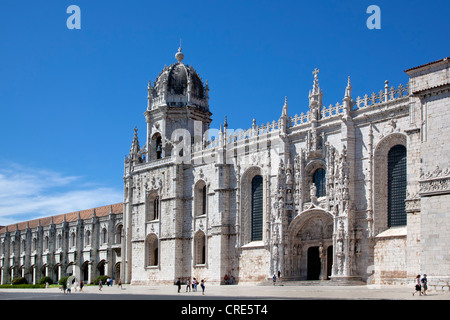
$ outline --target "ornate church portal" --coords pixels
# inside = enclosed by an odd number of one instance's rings
[[[331,275],[333,259],[333,219],[331,214],[321,209],[312,209],[301,213],[293,220],[288,230],[290,249],[286,272],[292,280],[327,280]]]

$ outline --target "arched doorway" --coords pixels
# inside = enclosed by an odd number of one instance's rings
[[[100,261],[97,267],[99,275],[101,276],[105,275],[105,260],[101,260],[103,261]]]
[[[88,283],[89,279],[89,261],[85,261],[87,262],[84,262],[81,268],[81,280],[85,282],[86,283]]]
[[[321,209],[311,209],[301,213],[295,217],[288,228],[289,246],[291,249],[289,261],[287,268],[291,278],[295,280],[327,280],[331,275],[333,260],[333,215],[330,213]]]
[[[122,264],[118,263],[115,265],[114,272],[114,278],[116,281],[117,282],[120,278],[120,269],[121,265]]]

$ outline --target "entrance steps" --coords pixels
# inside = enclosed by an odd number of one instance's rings
[[[337,281],[329,280],[277,280],[275,284],[277,286],[358,286],[367,285],[367,283],[363,281],[359,280],[344,280],[346,281],[341,280]],[[259,283],[256,285],[265,286],[273,286],[273,282],[272,279]]]

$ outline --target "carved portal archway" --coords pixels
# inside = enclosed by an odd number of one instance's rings
[[[331,275],[331,265],[333,261],[333,215],[325,210],[319,209],[311,209],[303,212],[296,216],[288,228],[288,261],[290,278],[296,280],[327,280]]]

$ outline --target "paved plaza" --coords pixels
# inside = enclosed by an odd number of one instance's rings
[[[324,317],[337,315],[344,310],[371,310],[376,313],[388,309],[390,317],[410,315],[425,315],[430,311],[429,306],[423,307],[422,303],[417,304],[416,301],[433,301],[442,300],[440,304],[433,303],[433,313],[440,314],[446,310],[446,300],[450,300],[450,293],[430,291],[426,296],[412,295],[413,286],[394,286],[370,287],[363,285],[347,286],[325,285],[298,285],[277,283],[276,287],[270,284],[260,285],[252,284],[223,286],[207,284],[204,296],[200,288],[195,292],[186,292],[186,287],[182,286],[179,294],[177,286],[135,286],[125,285],[121,288],[104,286],[100,292],[98,286],[88,286],[83,288],[83,292],[73,291],[69,294],[64,294],[59,288],[37,289],[0,289],[0,307],[4,315],[9,314],[14,315],[19,309],[22,315],[28,313],[31,317],[42,307],[42,303],[52,302],[56,312],[68,315],[76,313],[88,315],[100,312],[105,315],[117,316],[114,310],[144,310],[159,311],[168,319],[191,317],[213,318],[217,319],[248,318],[280,319],[303,315],[303,310],[314,310]],[[404,305],[405,301],[409,301],[413,305]]]
[[[272,284],[263,285],[251,284],[229,285],[221,285],[207,284],[204,296],[199,286],[197,292],[187,291],[184,284],[178,294],[177,286],[139,286],[123,285],[122,289],[115,286],[111,287],[103,286],[101,292],[98,286],[85,286],[82,292],[72,290],[71,294],[64,294],[59,288],[37,289],[0,289],[0,300],[63,300],[173,300],[252,300],[256,299],[269,300],[321,300],[325,299],[340,300],[450,300],[450,291],[428,291],[426,296],[412,295],[414,291],[413,286],[374,286],[358,285],[348,286],[326,285],[297,285],[277,283],[274,287]]]

